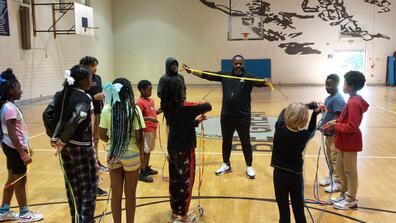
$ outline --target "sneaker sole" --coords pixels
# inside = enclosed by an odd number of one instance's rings
[[[221,173],[215,172],[215,175],[219,176],[222,175],[229,173],[233,172],[231,171],[233,170],[227,170],[229,171],[219,172]]]
[[[18,218],[15,218],[11,219],[1,219],[0,222],[5,222],[12,221],[16,221],[20,219]]]
[[[23,223],[34,222],[38,222],[43,220],[45,218],[41,218],[41,219],[32,220],[28,219],[24,220],[19,219],[18,223]]]
[[[256,175],[252,176],[251,176],[246,173],[246,176],[250,179],[255,179]]]

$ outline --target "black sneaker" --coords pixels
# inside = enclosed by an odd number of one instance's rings
[[[150,175],[157,175],[158,173],[158,171],[156,170],[154,170],[150,167],[152,166],[147,166],[149,167],[146,167],[147,174]]]
[[[108,193],[100,188],[98,188],[97,196],[101,197],[109,195],[108,194]]]
[[[149,183],[153,182],[153,178],[146,172],[148,171],[142,170],[141,171],[139,175],[139,181],[140,181],[144,182]]]

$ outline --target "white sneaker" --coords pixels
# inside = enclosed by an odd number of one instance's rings
[[[330,184],[331,180],[332,179],[328,176],[326,177],[325,178],[320,180],[319,183],[320,186],[326,186]]]
[[[222,175],[226,173],[231,173],[232,171],[231,166],[229,166],[225,163],[224,162],[218,170],[216,170],[215,174],[218,175]]]
[[[326,187],[325,188],[325,192],[330,193],[336,192],[340,190],[341,188],[341,184],[338,183],[334,181],[331,183]]]
[[[337,198],[332,198],[330,199],[330,203],[334,204],[340,202],[340,201],[345,200],[346,196],[344,195],[346,194],[341,192],[340,196],[336,197]]]
[[[28,212],[22,215],[19,215],[19,221],[17,222],[22,223],[31,222],[35,222],[43,220],[43,215],[41,214],[30,211],[28,211]]]
[[[345,199],[337,203],[333,204],[333,206],[335,209],[344,210],[352,209],[356,209],[358,208],[357,201],[356,199],[350,199],[352,200]]]
[[[11,210],[9,211],[1,214],[0,212],[0,222],[7,221],[11,221],[18,220],[19,218],[18,214],[14,212]]]
[[[253,168],[254,167],[248,166],[246,170],[246,174],[250,179],[254,179],[256,175],[255,176],[255,172]]]

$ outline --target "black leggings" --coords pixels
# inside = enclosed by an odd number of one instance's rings
[[[273,177],[275,193],[276,199],[278,206],[280,217],[279,223],[290,223],[289,193],[290,194],[291,202],[296,223],[306,223],[306,220],[304,212],[304,206],[303,183],[303,178],[302,174],[296,174],[289,172],[281,170],[275,168],[273,173]]]
[[[231,153],[233,136],[235,131],[236,130],[240,139],[245,160],[247,166],[252,166],[252,160],[253,162],[252,153],[252,146],[250,140],[250,117],[233,118],[221,116],[221,128],[223,141],[222,144],[222,150],[223,162],[229,164],[230,162],[230,157]]]

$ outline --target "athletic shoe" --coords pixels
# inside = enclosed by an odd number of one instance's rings
[[[19,215],[19,219],[18,221],[19,223],[34,222],[40,221],[44,219],[42,214],[37,213],[30,211],[29,211],[22,215]]]
[[[97,195],[97,196],[101,197],[108,196],[108,192],[107,192],[104,190],[100,188],[98,188]]]
[[[326,187],[325,188],[325,192],[330,193],[331,193],[335,192],[340,191],[341,187],[341,184],[338,183],[334,181]]]
[[[353,209],[357,209],[358,207],[357,200],[355,199],[344,199],[337,203],[333,204],[333,206],[335,209],[344,210]]]
[[[223,163],[221,167],[217,170],[216,170],[215,174],[218,175],[222,175],[226,173],[231,173],[232,171],[231,166],[226,164],[227,163]]]
[[[328,177],[324,177],[326,178],[320,180],[319,183],[320,186],[326,186],[330,184],[331,183],[331,179],[328,175]]]
[[[255,172],[253,168],[254,167],[248,166],[246,170],[246,175],[249,177],[247,178],[254,179],[256,175],[255,176]]]
[[[99,171],[102,172],[109,172],[109,168],[105,166],[101,163],[99,161]]]
[[[158,173],[158,171],[156,170],[154,170],[150,167],[152,166],[147,166],[149,167],[146,167],[147,174],[150,175],[157,175]]]
[[[343,200],[345,200],[346,196],[345,197],[345,193],[341,192],[339,197],[335,198],[331,198],[330,201],[330,203],[334,204],[339,202]]]
[[[11,210],[8,211],[3,213],[0,213],[0,222],[7,221],[11,221],[18,220],[19,218],[18,214],[14,212]]]
[[[148,174],[146,170],[141,170],[139,176],[139,181],[140,181],[144,182],[149,183],[153,182],[153,178]]]

